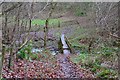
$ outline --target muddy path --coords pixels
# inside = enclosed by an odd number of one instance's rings
[[[69,57],[65,57],[67,56],[63,54],[59,54],[58,56],[57,54],[57,59],[58,63],[60,66],[61,71],[63,72],[65,76],[63,77],[68,78],[79,78],[84,79],[82,78],[87,78],[91,79],[94,78],[93,74],[91,72],[81,68],[77,65],[75,64],[71,61],[70,61]]]

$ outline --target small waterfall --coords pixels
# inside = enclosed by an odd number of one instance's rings
[[[68,50],[68,46],[65,40],[65,37],[63,33],[61,36],[61,40],[63,47],[63,52],[65,55],[69,55],[70,54],[70,50]]]

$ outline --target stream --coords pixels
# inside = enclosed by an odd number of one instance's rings
[[[62,34],[61,39],[62,44],[63,46],[62,45],[63,49],[63,54],[60,54],[59,50],[55,49],[54,47],[50,47],[49,49],[51,52],[51,53],[53,56],[56,55],[58,64],[59,64],[60,68],[60,70],[64,73],[64,77],[67,78],[91,78],[94,76],[88,71],[86,71],[78,66],[79,65],[74,64],[69,58],[71,53],[69,52],[71,51],[65,48],[69,48],[65,40],[65,38],[64,34]],[[45,49],[40,48],[42,49],[33,48],[32,51],[34,53],[41,52]]]
[[[70,53],[71,55],[70,49],[65,39],[65,35],[63,33],[61,36],[61,40],[63,47],[62,45],[63,50],[63,54],[58,54],[57,59],[58,59],[58,63],[59,63],[61,69],[65,76],[63,77],[68,78],[91,78],[94,76],[90,73],[91,74],[87,74],[90,72],[84,70],[84,69],[81,68],[77,65],[73,63],[70,59]]]

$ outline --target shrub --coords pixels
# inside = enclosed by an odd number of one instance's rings
[[[108,78],[106,79],[110,78],[114,78],[115,77],[112,77],[116,75],[114,71],[109,69],[105,69],[97,73],[97,76],[101,78]]]
[[[26,44],[24,48],[23,48],[17,53],[17,57],[21,59],[29,59],[31,55],[32,56],[35,55],[31,53],[33,52],[31,52],[33,45],[31,40],[27,45]]]

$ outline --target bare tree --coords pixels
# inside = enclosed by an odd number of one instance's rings
[[[46,48],[46,47],[47,43],[46,45],[47,42],[48,30],[49,19],[51,16],[55,7],[57,3],[53,4],[52,2],[51,5],[51,10],[49,11],[48,16],[45,23],[44,32],[44,48]]]
[[[96,21],[95,19],[96,26],[101,27],[110,32],[113,33],[118,32],[113,30],[116,29],[117,29],[118,14],[117,10],[118,12],[117,7],[117,3],[111,2],[113,3],[108,2],[110,3],[106,2],[103,2],[99,3],[101,2],[96,2],[95,6],[96,8],[96,19],[95,17]]]

